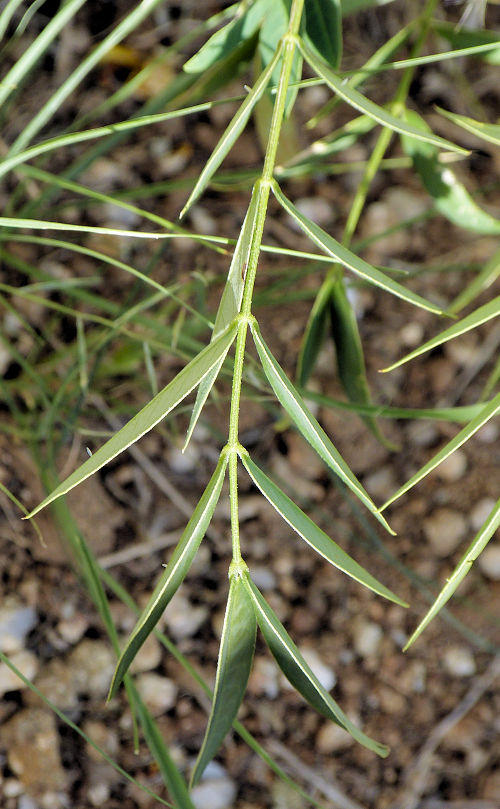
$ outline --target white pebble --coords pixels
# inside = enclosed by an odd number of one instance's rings
[[[456,450],[437,467],[436,474],[440,479],[446,482],[455,482],[462,478],[467,468],[467,458],[464,452],[460,450]]]
[[[37,612],[31,607],[27,607],[14,603],[7,603],[0,611],[0,649],[7,654],[17,651],[23,648],[25,638],[28,633],[37,623]]]
[[[476,666],[474,658],[470,651],[464,647],[456,646],[450,648],[445,652],[444,659],[445,666],[449,673],[457,677],[468,677],[474,675],[476,671]]]
[[[470,519],[473,530],[478,531],[486,520],[495,505],[495,501],[491,498],[483,498],[477,502],[470,514]]]
[[[497,543],[493,543],[487,546],[478,559],[478,565],[483,574],[488,578],[494,581],[500,581],[500,545]]]
[[[177,685],[171,680],[152,672],[147,672],[138,676],[136,681],[138,690],[141,696],[148,707],[155,715],[165,712],[171,709],[175,703],[177,692]]]
[[[432,546],[437,556],[444,558],[455,551],[466,533],[467,526],[464,518],[460,512],[454,511],[448,508],[438,508],[429,517],[424,520],[424,532],[429,542]]]
[[[362,622],[357,625],[354,632],[354,646],[357,653],[362,657],[371,657],[377,654],[383,635],[382,629],[378,624],[371,622]]]
[[[237,790],[235,783],[227,777],[223,778],[211,778],[203,781],[194,788],[191,793],[191,799],[197,809],[230,809],[233,805]]]
[[[38,671],[39,665],[38,661],[35,655],[29,651],[25,650],[21,650],[9,656],[11,661],[27,679],[33,680]],[[27,688],[24,684],[5,663],[0,663],[0,696],[3,696],[6,692]]]
[[[188,599],[181,595],[176,594],[165,611],[164,616],[165,623],[175,639],[178,640],[194,636],[206,619],[209,611],[205,605],[194,606]]]
[[[252,567],[252,579],[259,590],[273,590],[276,586],[276,579],[274,573],[269,568],[260,566],[262,567]]]

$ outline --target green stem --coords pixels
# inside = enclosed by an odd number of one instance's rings
[[[257,215],[250,249],[241,309],[241,315],[236,342],[229,428],[229,486],[233,556],[233,561],[238,564],[242,560],[240,548],[238,510],[238,494],[237,481],[238,463],[236,450],[239,438],[239,413],[247,331],[251,315],[252,298],[267,211],[270,189],[272,183],[278,145],[284,114],[287,95],[298,33],[304,4],[304,0],[293,0],[292,4],[288,29],[279,46],[283,49],[282,64],[274,105],[262,174],[257,183]]]

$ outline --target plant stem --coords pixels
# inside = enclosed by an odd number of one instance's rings
[[[242,561],[240,546],[238,508],[238,491],[237,484],[238,458],[236,450],[239,438],[239,412],[246,340],[251,311],[252,298],[268,204],[270,188],[272,183],[278,145],[284,115],[286,99],[296,46],[296,37],[298,33],[304,4],[304,0],[293,0],[288,29],[279,46],[282,50],[282,65],[276,94],[262,174],[257,183],[258,200],[256,221],[250,249],[241,309],[241,315],[236,342],[229,428],[229,486],[233,558],[234,564]]]

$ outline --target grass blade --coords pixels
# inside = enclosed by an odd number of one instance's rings
[[[489,260],[483,268],[465,288],[459,294],[448,307],[447,312],[450,314],[456,314],[495,282],[500,275],[500,249]]]
[[[278,63],[281,56],[281,47],[279,47],[273,58],[262,73],[252,89],[241,105],[220,139],[200,175],[180,215],[181,219],[203,192],[215,172],[229,152],[246,125],[255,106],[264,93],[274,69]]]
[[[13,154],[22,150],[54,116],[64,102],[89,73],[115,45],[120,42],[141,23],[144,18],[149,15],[160,2],[160,0],[141,0],[134,9],[127,14],[124,18],[94,49],[86,58],[82,60],[68,78],[63,82],[22,131],[9,149],[9,153]]]
[[[266,498],[287,523],[318,553],[335,567],[369,589],[387,599],[402,606],[408,606],[353,559],[344,551],[297,506],[252,460],[249,455],[242,452],[241,457],[243,463],[252,480]]]
[[[477,416],[472,420],[426,464],[406,483],[393,495],[384,504],[379,511],[385,510],[391,504],[419,482],[457,449],[465,443],[486,423],[500,412],[500,393],[485,405]]]
[[[130,782],[160,803],[161,805],[173,808],[171,803],[167,802],[154,792],[150,790],[138,781],[118,764],[95,742],[83,731],[63,712],[53,703],[28,679],[19,670],[0,649],[0,661],[6,665],[24,684],[28,688],[65,724],[69,727],[89,744],[92,748],[96,750],[111,767]]]
[[[417,639],[451,597],[467,574],[475,561],[486,546],[500,525],[500,499],[499,499],[475,537],[444,586],[435,601],[409,639],[402,651],[406,651]]]
[[[383,126],[401,134],[406,134],[434,145],[439,148],[467,155],[468,151],[432,133],[425,133],[396,117],[386,110],[365,97],[354,88],[343,82],[330,67],[311,50],[303,41],[299,39],[299,46],[307,63],[327,84],[334,92],[350,105],[362,113],[367,115]]]
[[[424,353],[433,349],[479,326],[500,315],[500,297],[499,295],[470,314],[419,347],[401,359],[384,369],[383,372],[388,372],[417,357]]]
[[[252,322],[252,332],[255,344],[266,376],[279,401],[304,437],[311,445],[326,464],[330,467],[364,504],[378,520],[381,516],[373,502],[352,472],[338,451],[305,404],[300,395],[290,382],[264,342],[257,324]],[[382,523],[388,532],[393,533],[386,521],[382,519]]]
[[[437,111],[442,115],[457,125],[477,136],[500,147],[500,124],[492,124],[478,121],[469,117],[453,113],[436,106]]]
[[[439,161],[437,149],[431,145],[407,136],[401,138],[404,151],[411,157],[414,166],[420,177],[425,188],[434,201],[436,209],[451,222],[467,230],[481,234],[492,235],[500,235],[500,222],[488,213],[480,208],[464,186],[458,179],[450,167],[442,165]],[[431,131],[425,121],[414,110],[407,110],[405,114],[406,120],[424,131]]]
[[[244,696],[251,668],[254,653],[256,630],[256,619],[252,601],[246,588],[241,573],[231,574],[230,568],[230,588],[222,633],[212,707],[203,743],[192,774],[191,785],[197,784],[206,767],[217,752],[226,735],[232,726]]]
[[[303,35],[306,42],[311,49],[315,51],[333,68],[338,68],[342,54],[342,18],[340,0],[308,0],[306,12],[306,25]]]
[[[387,747],[371,739],[352,723],[326,690],[322,686],[310,668],[272,609],[248,576],[244,581],[254,604],[258,625],[272,654],[281,670],[293,686],[314,709],[343,728],[359,743],[382,757],[386,757],[389,751]]]
[[[50,46],[53,41],[85,2],[85,0],[68,0],[41,30],[24,52],[15,62],[13,66],[3,78],[0,84],[0,107],[4,104],[11,92],[19,86],[36,63]]]
[[[227,456],[223,455],[219,460],[217,467],[195,509],[149,601],[140,616],[119,659],[110,689],[108,699],[115,695],[127,671],[140,648],[155,627],[163,612],[185,577],[209,525],[219,498],[227,464]]]
[[[498,65],[500,64],[500,38],[497,32],[490,30],[473,30],[440,20],[434,20],[432,26],[434,31],[450,42],[453,47],[458,49],[484,45],[491,45],[494,49],[483,54],[482,57],[484,61]]]
[[[297,223],[306,235],[325,252],[353,272],[369,282],[383,289],[412,304],[436,314],[443,314],[440,308],[407,289],[359,257],[328,234],[320,227],[302,214],[283,193],[276,182],[273,182],[272,188],[275,196],[284,209]]]
[[[155,397],[121,429],[65,480],[27,516],[31,517],[59,497],[72,489],[93,474],[150,430],[159,422],[181,401],[191,392],[228,351],[235,337],[237,326],[232,326],[215,341],[204,349]]]
[[[255,185],[249,206],[234,252],[226,282],[217,313],[212,336],[212,341],[221,333],[236,316],[240,310],[245,280],[246,269],[249,257],[260,195],[260,185]],[[199,386],[184,444],[183,452],[187,447],[204,405],[220,371],[223,360],[221,360],[204,379]]]

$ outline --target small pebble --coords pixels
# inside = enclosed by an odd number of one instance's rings
[[[255,660],[251,673],[248,686],[249,692],[255,696],[259,696],[263,695],[270,699],[275,699],[278,695],[280,690],[279,685],[279,671],[273,660],[258,656]]]
[[[478,566],[484,575],[491,580],[496,581],[500,581],[500,544],[497,543],[493,543],[487,546],[478,559]]]
[[[236,785],[223,768],[215,762],[211,762],[207,767],[201,782],[192,789],[191,796],[192,801],[197,809],[229,809],[233,806],[237,791]]]
[[[198,630],[205,621],[208,615],[208,608],[204,605],[194,605],[185,597],[177,593],[164,612],[164,620],[166,625],[173,636],[177,640],[194,636]]]
[[[316,738],[317,747],[319,751],[324,754],[329,754],[349,747],[355,742],[347,731],[332,722],[326,722],[321,726]]]
[[[498,437],[500,432],[500,428],[497,424],[492,421],[487,423],[477,431],[476,435],[479,441],[487,444],[492,443],[496,441]]]
[[[152,672],[147,672],[140,675],[136,681],[138,690],[145,703],[154,715],[168,711],[174,706],[176,700],[177,690],[176,684],[171,680]]]
[[[321,226],[327,226],[333,224],[336,218],[334,209],[330,202],[323,197],[306,197],[297,199],[296,206],[301,214]],[[290,225],[295,230],[302,232],[302,230],[294,219],[288,218]]]
[[[458,646],[450,647],[445,653],[444,658],[444,663],[447,670],[451,675],[458,677],[468,677],[476,674],[476,664],[473,656],[467,648]]]
[[[132,662],[131,669],[132,673],[146,672],[150,671],[158,666],[161,660],[162,654],[162,648],[156,637],[152,634],[150,634],[142,646]]]
[[[411,348],[420,345],[423,339],[424,332],[422,324],[415,321],[412,321],[404,326],[400,331],[400,337],[401,341],[406,347]]]
[[[370,474],[364,480],[364,485],[369,494],[373,497],[384,501],[388,499],[395,491],[397,487],[396,482],[392,468],[388,466],[384,466]]]
[[[362,657],[371,657],[377,654],[383,635],[383,629],[376,623],[363,621],[358,623],[354,631],[354,635],[353,639],[356,652]]]
[[[36,676],[39,666],[38,660],[34,654],[26,650],[21,650],[9,655],[11,661],[27,679],[31,680]],[[3,661],[0,665],[0,697],[10,691],[25,689],[25,685]]]
[[[330,691],[335,685],[337,680],[334,671],[322,660],[314,649],[310,647],[307,647],[300,650],[304,658],[319,681],[320,683],[326,691]],[[293,686],[285,679],[283,683],[288,690],[293,690]]]
[[[454,482],[460,480],[466,472],[467,466],[467,457],[464,452],[458,449],[442,462],[437,468],[435,474],[442,480],[446,482]]]
[[[276,577],[270,568],[260,566],[262,567],[252,567],[251,576],[252,574],[252,579],[259,590],[274,590],[276,587]]]
[[[408,432],[410,443],[420,447],[430,447],[438,440],[439,433],[435,425],[430,422],[416,421],[408,425]]]
[[[491,512],[496,502],[491,498],[483,498],[478,501],[471,511],[470,516],[471,525],[475,531],[479,531]]]
[[[423,528],[426,536],[437,556],[444,558],[455,551],[466,533],[467,525],[465,520],[461,513],[447,508],[438,508],[429,517],[424,520]]]
[[[26,635],[37,624],[37,612],[31,607],[27,607],[17,602],[14,601],[5,603],[0,611],[0,648],[5,654],[10,654],[23,648]]]

